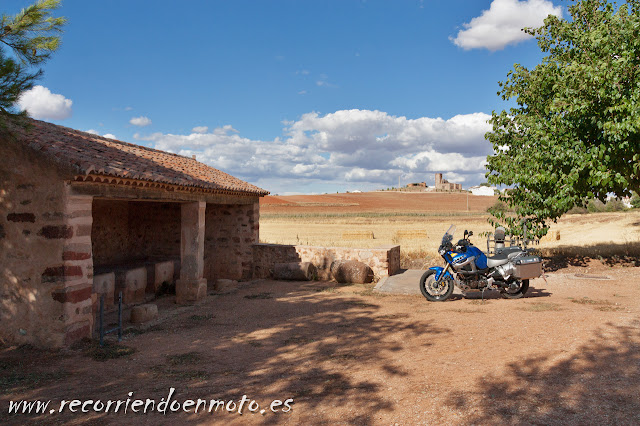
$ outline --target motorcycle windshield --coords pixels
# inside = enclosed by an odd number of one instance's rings
[[[455,234],[456,227],[455,225],[451,225],[450,227],[444,235],[442,239],[441,245],[445,245],[453,240],[454,232]]]

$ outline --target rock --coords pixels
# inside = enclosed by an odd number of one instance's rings
[[[229,279],[217,279],[214,285],[214,290],[217,292],[227,292],[232,290],[236,288],[237,284],[237,281]]]
[[[140,305],[134,306],[131,310],[130,322],[136,324],[147,322],[157,318],[158,314],[158,309],[156,304],[144,304]]]
[[[353,260],[337,260],[332,263],[330,267],[331,274],[338,283],[355,283],[359,284],[366,283],[372,283],[374,276],[372,269],[367,265],[361,262]]]
[[[318,275],[316,267],[310,262],[295,262],[291,263],[276,263],[274,266],[274,279],[281,280],[308,281],[315,279]]]

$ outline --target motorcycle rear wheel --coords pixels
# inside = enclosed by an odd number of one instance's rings
[[[422,276],[420,280],[420,288],[421,292],[426,299],[432,302],[443,301],[449,298],[452,293],[454,288],[454,284],[450,278],[442,277],[439,284],[436,282],[434,270],[427,270]]]
[[[517,299],[521,298],[525,295],[528,290],[529,286],[529,279],[525,280],[519,281],[515,281],[520,284],[518,288],[514,289],[507,288],[501,291],[501,297],[508,299]]]

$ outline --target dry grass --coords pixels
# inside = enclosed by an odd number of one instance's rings
[[[91,341],[93,342],[82,342],[80,346],[84,355],[98,361],[105,361],[129,356],[135,353],[135,349],[120,343],[114,343],[106,341],[104,342],[104,346],[101,347],[98,342]]]
[[[450,309],[449,311],[453,312],[466,314],[467,313],[484,313],[487,311],[486,310],[478,308],[477,309],[461,308],[458,308],[454,309]]]
[[[591,299],[588,297],[584,297],[580,299],[572,299],[571,302],[573,303],[585,305],[598,306],[609,306],[613,305],[613,303],[607,300],[597,300]]]
[[[538,312],[559,311],[563,309],[557,304],[550,302],[532,302],[521,307],[520,309],[525,311],[534,312]]]
[[[0,395],[8,394],[14,392],[31,390],[50,382],[55,382],[61,380],[70,375],[68,371],[60,369],[56,371],[38,372],[25,371],[22,369],[5,367],[7,368],[1,368],[2,374],[0,374]]]
[[[394,237],[397,241],[409,239],[427,239],[427,234],[426,230],[397,230]]]
[[[374,233],[371,231],[361,230],[363,231],[351,231],[343,232],[342,235],[342,239],[345,240],[359,240],[374,239]]]
[[[265,292],[261,293],[246,295],[243,297],[246,299],[270,299],[273,297],[271,293],[270,293]]]
[[[491,302],[490,300],[484,299],[475,299],[469,301],[468,304],[473,305],[481,305],[490,304]]]
[[[619,311],[623,309],[618,303],[613,303],[607,300],[599,300],[591,299],[587,297],[584,297],[580,299],[571,299],[572,303],[587,305],[599,311],[606,312],[612,312]]]
[[[557,241],[561,240],[561,234],[559,230],[549,230],[549,231],[541,240],[541,242],[546,242]]]
[[[174,366],[185,365],[190,365],[199,361],[203,358],[200,353],[194,351],[186,353],[174,355],[170,355],[166,357],[167,363]]]
[[[616,257],[621,259],[628,258],[637,258],[640,254],[640,241],[630,242],[627,241],[618,243],[612,242],[592,244],[580,246],[570,246],[544,247],[539,250],[542,255],[546,257],[586,257],[599,259],[612,258]]]

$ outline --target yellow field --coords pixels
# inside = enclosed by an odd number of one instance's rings
[[[483,232],[491,232],[492,228],[487,222],[488,214],[474,214],[467,216],[387,216],[381,215],[372,217],[363,212],[363,217],[354,216],[312,217],[286,217],[268,216],[260,219],[260,241],[268,243],[370,248],[386,245],[400,245],[404,263],[421,258],[437,258],[437,249],[442,236],[452,223],[457,227],[455,238],[461,238],[465,229],[472,230],[475,234],[471,239],[474,244],[482,250],[486,250],[486,238],[479,235]],[[580,215],[567,215],[551,226],[551,230],[560,234],[560,240],[543,240],[538,246],[544,254],[561,253],[588,255],[592,257],[605,256],[614,250],[623,255],[635,253],[640,245],[640,212],[631,211],[612,213],[599,213]],[[373,233],[374,239],[362,239],[342,238],[355,231],[369,231]],[[416,234],[424,233],[426,237],[416,238]]]
[[[491,230],[484,214],[465,217],[419,217],[405,216],[373,217],[297,217],[281,218],[273,217],[261,218],[260,225],[260,238],[262,242],[285,244],[296,244],[330,246],[358,247],[369,248],[383,245],[398,244],[415,249],[431,249],[436,250],[441,237],[451,224],[457,224],[460,231],[464,231],[465,227],[475,233]],[[342,238],[355,231],[369,231],[373,233],[373,239]],[[419,239],[403,237],[403,231],[407,232],[416,231],[424,231],[427,237]]]

